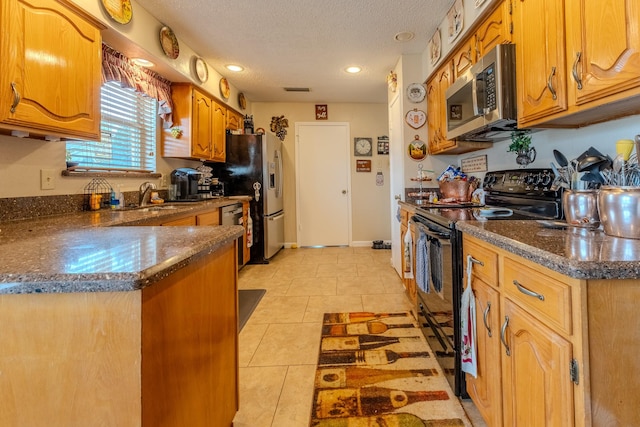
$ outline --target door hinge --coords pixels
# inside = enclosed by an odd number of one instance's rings
[[[576,385],[580,384],[579,383],[579,369],[578,362],[574,359],[572,359],[570,363],[570,375],[571,381]]]

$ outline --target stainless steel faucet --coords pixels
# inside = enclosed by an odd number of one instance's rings
[[[139,192],[139,206],[145,206],[149,203],[151,191],[156,189],[156,185],[153,183],[149,182],[145,182],[140,185]]]

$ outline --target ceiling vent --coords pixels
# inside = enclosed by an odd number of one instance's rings
[[[310,88],[300,87],[285,87],[284,90],[288,92],[310,92]]]

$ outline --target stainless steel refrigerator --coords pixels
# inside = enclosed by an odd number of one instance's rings
[[[282,160],[282,142],[272,134],[252,135],[227,135],[226,142],[226,162],[208,164],[213,168],[212,175],[224,183],[225,196],[251,195],[253,199],[250,203],[250,212],[253,223],[253,244],[250,250],[251,254],[250,263],[267,263],[269,258],[273,257],[284,245],[284,220],[283,197]]]

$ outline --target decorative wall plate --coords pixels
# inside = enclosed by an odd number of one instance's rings
[[[130,0],[101,0],[102,5],[109,16],[116,22],[122,24],[126,24],[130,22],[132,18],[132,8]]]
[[[206,64],[202,58],[198,57],[197,56],[193,62],[194,68],[194,73],[200,82],[201,83],[205,83],[208,79],[208,69]]]
[[[422,84],[418,83],[413,83],[407,86],[407,96],[410,101],[416,103],[421,102],[425,99],[426,93],[426,89]]]
[[[427,146],[424,142],[420,140],[418,135],[415,135],[414,139],[408,146],[408,153],[411,158],[418,161],[423,160],[427,156],[428,152]]]
[[[168,26],[164,26],[160,31],[160,41],[162,49],[166,56],[172,59],[176,59],[179,55],[179,44],[177,39],[173,31]]]
[[[238,101],[239,105],[243,110],[246,109],[246,99],[243,93],[239,93],[238,96]]]
[[[415,129],[422,127],[426,123],[427,117],[426,113],[423,110],[414,109],[407,112],[405,119],[408,125]]]
[[[230,87],[228,82],[226,78],[222,76],[219,83],[221,96],[226,100],[229,98],[230,92]]]

